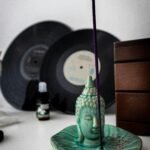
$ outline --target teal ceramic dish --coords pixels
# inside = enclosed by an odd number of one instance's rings
[[[104,128],[104,133],[105,133],[104,137],[103,150],[141,150],[142,148],[142,143],[141,139],[137,136],[123,129],[110,125],[105,125]],[[78,136],[77,133],[77,128],[74,124],[74,126],[71,126],[64,129],[55,135],[51,138],[51,143],[53,147],[53,150],[101,150],[100,146],[93,148],[88,148],[80,145],[77,141]]]

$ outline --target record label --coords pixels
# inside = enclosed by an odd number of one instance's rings
[[[93,50],[93,29],[84,29],[82,30],[78,30],[70,33],[65,36],[52,45],[44,57],[40,76],[41,80],[47,82],[48,90],[50,94],[51,104],[53,108],[60,110],[67,113],[75,113],[75,106],[76,100],[83,90],[85,81],[90,74],[93,78],[94,82],[96,82],[95,60],[95,56]],[[115,96],[114,89],[114,68],[113,59],[114,61],[113,43],[119,40],[116,37],[104,31],[97,30],[97,39],[98,55],[99,75],[100,79],[99,83],[100,95],[105,99],[106,107],[107,109],[114,101]]]
[[[64,75],[67,81],[74,85],[81,86],[83,86],[86,82],[87,77],[90,75],[92,76],[95,81],[96,76],[95,65],[95,58],[94,53],[87,50],[81,50],[76,52],[75,52],[70,55],[66,60],[64,64],[63,69]],[[100,68],[101,64],[100,63],[100,58],[98,61],[99,71],[100,73]]]
[[[23,77],[27,80],[39,80],[39,75],[40,69],[42,62],[43,58],[45,54],[48,49],[48,45],[38,44],[33,46],[28,50],[26,51],[21,61],[20,66],[20,70]]]

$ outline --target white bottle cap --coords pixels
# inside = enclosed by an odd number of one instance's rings
[[[38,91],[42,93],[43,92],[47,92],[47,86],[46,82],[39,82]]]

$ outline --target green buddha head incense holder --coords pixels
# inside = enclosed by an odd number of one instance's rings
[[[101,106],[101,119],[100,121],[99,118],[98,105],[96,89],[93,82],[91,75],[88,79],[84,89],[81,95],[77,98],[76,105],[76,118],[77,124],[78,138],[77,140],[78,144],[79,144],[86,147],[95,147],[100,146],[100,133],[103,137],[104,135],[104,120],[105,106],[104,101],[102,98],[100,99],[101,103],[100,108]],[[103,129],[100,129],[100,122],[101,120],[101,128]]]
[[[101,119],[99,120],[98,104],[97,97],[96,89],[94,85],[93,81],[91,77],[90,76],[81,95],[77,98],[76,105],[76,117],[77,125],[70,126],[64,129],[55,135],[51,137],[51,142],[53,149],[54,150],[102,150],[101,147],[102,146],[104,150],[129,150],[127,149],[134,150],[141,150],[142,146],[142,143],[139,137],[128,132],[122,129],[109,125],[105,125],[104,123],[105,105],[104,101],[101,97],[100,100]],[[100,136],[102,136],[102,144],[100,141]],[[101,131],[100,128],[100,120],[101,122]]]

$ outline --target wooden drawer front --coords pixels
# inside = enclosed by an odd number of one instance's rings
[[[135,91],[135,90],[142,91],[150,91],[150,61],[146,62],[122,63],[115,64],[115,89],[116,91],[120,90]]]
[[[139,40],[123,42],[119,42],[115,43],[114,47],[115,51],[114,52],[114,61],[126,61],[141,60],[145,60],[149,59],[150,61],[150,39],[145,39],[143,40]]]
[[[150,124],[144,123],[130,122],[118,121],[117,124],[118,127],[122,128],[131,132],[138,135],[148,135],[146,136],[150,135]]]
[[[149,123],[150,125],[150,93],[132,93],[120,92],[116,92],[117,110],[117,120],[120,121],[125,121],[138,122]]]
[[[141,60],[150,60],[150,44],[149,46],[145,46],[133,47],[124,47],[116,49],[115,53],[115,57],[114,58],[115,62],[118,61],[126,61]]]

